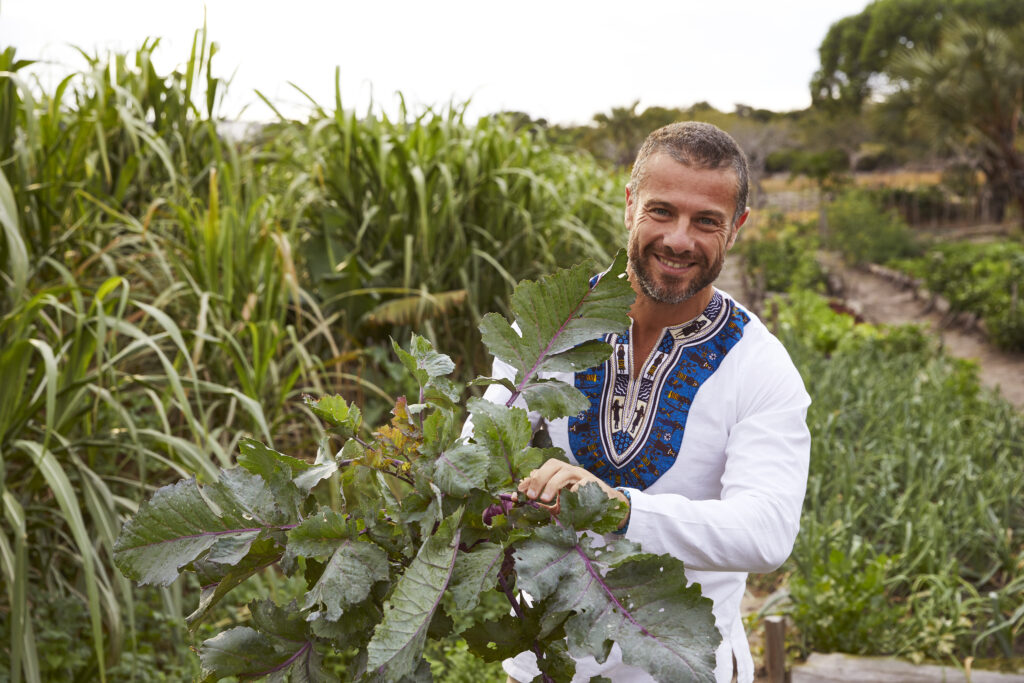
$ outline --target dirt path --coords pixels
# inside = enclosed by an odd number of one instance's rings
[[[1020,410],[1024,410],[1024,354],[1004,352],[994,348],[985,340],[981,332],[948,324],[948,316],[929,309],[929,301],[918,296],[914,289],[903,287],[879,275],[863,270],[844,267],[831,260],[826,265],[843,283],[847,304],[871,323],[902,324],[911,323],[927,325],[940,340],[946,351],[952,356],[972,360],[978,363],[981,383],[985,386],[996,390],[1007,400]]]
[[[841,283],[846,304],[869,322],[892,325],[907,324],[925,324],[939,339],[946,352],[953,356],[978,362],[981,385],[995,390],[1019,410],[1024,411],[1024,354],[1000,351],[988,343],[980,330],[965,328],[952,323],[946,315],[930,308],[929,300],[918,295],[913,287],[903,286],[884,277],[865,270],[846,267],[834,255],[824,254],[821,258],[825,266]],[[744,302],[746,297],[740,274],[742,265],[731,255],[715,285]]]

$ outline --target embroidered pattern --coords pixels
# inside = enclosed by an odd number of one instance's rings
[[[587,411],[569,419],[569,445],[577,461],[608,484],[646,489],[674,464],[684,433],[690,405],[698,389],[715,371],[731,348],[738,342],[749,319],[745,313],[716,291],[703,313],[688,324],[668,328],[634,380],[631,372],[630,332],[604,337],[613,347],[612,356],[601,366],[575,374],[575,385],[588,398],[590,405]]]

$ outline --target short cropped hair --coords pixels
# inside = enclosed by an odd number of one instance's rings
[[[746,209],[749,190],[749,171],[746,156],[732,137],[714,125],[702,122],[690,121],[670,124],[653,131],[643,143],[635,160],[628,185],[631,193],[635,194],[646,178],[646,163],[653,154],[665,153],[678,162],[692,168],[715,170],[728,167],[734,171],[737,180],[736,205],[732,221],[734,225]]]

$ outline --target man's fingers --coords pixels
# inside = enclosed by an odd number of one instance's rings
[[[581,477],[574,467],[569,466],[561,469],[554,473],[548,480],[544,486],[539,498],[545,502],[550,502],[557,498],[559,491],[563,488],[579,481]]]
[[[545,488],[548,482],[566,463],[553,459],[549,459],[539,468],[532,471],[528,477],[521,481],[518,488],[521,492],[525,492],[528,498],[534,499],[538,497]]]

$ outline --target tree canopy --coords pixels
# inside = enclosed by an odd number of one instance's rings
[[[892,59],[905,50],[914,48],[935,49],[939,42],[943,28],[951,19],[962,18],[993,26],[1011,26],[1024,22],[1024,4],[1018,0],[876,0],[858,14],[846,17],[833,24],[819,47],[820,68],[813,76],[810,87],[814,105],[829,105],[859,110],[863,103],[890,83]]]
[[[942,32],[940,44],[934,49],[917,49],[903,53],[892,61],[892,72],[901,82],[901,97],[893,98],[905,107],[910,118],[926,125],[943,144],[960,148],[968,156],[974,158],[987,179],[992,200],[996,203],[998,216],[1008,201],[1016,201],[1024,210],[1024,156],[1016,144],[1024,122],[1024,88],[1024,25],[1007,29],[959,20],[951,23]]]

